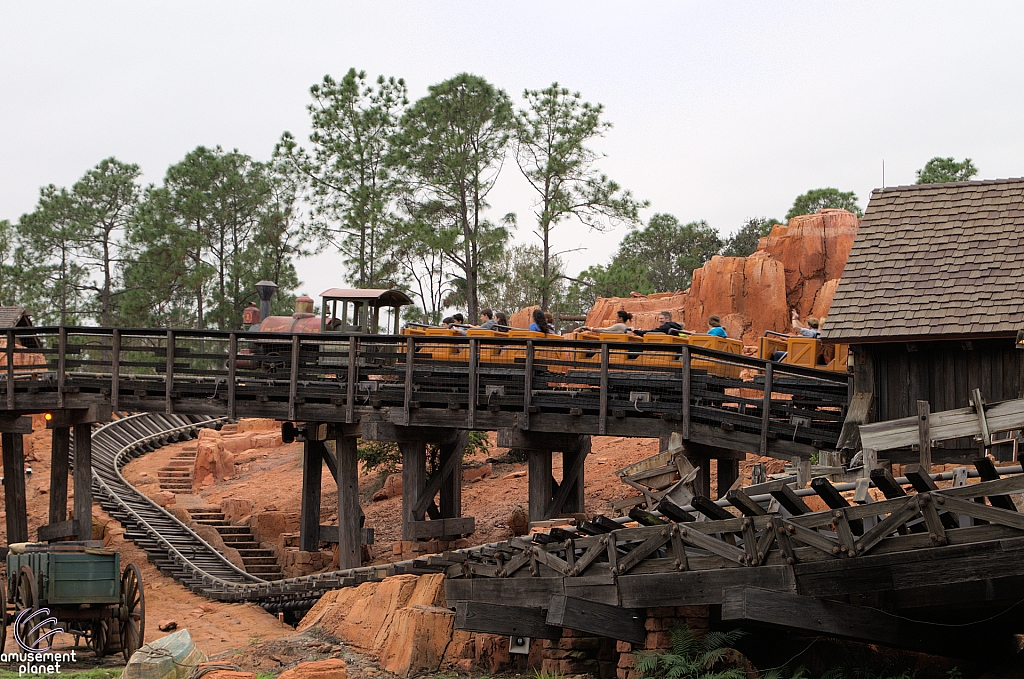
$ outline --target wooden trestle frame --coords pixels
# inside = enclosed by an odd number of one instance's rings
[[[787,485],[773,489],[775,498],[792,496],[778,513],[769,513],[738,490],[730,493],[744,516],[721,520],[669,522],[658,525],[612,529],[608,522],[583,524],[580,531],[559,530],[464,554],[435,556],[435,564],[448,563],[447,598],[456,605],[458,628],[506,634],[511,623],[545,635],[544,623],[637,642],[636,621],[645,608],[706,604],[722,606],[722,620],[786,627],[947,654],[963,645],[948,646],[948,628],[930,622],[955,620],[948,608],[1020,599],[1024,581],[1024,516],[1015,509],[1007,494],[1024,492],[1024,473],[1004,478],[946,489],[922,488],[920,492],[868,504],[850,505],[824,478],[816,479],[816,490],[832,509],[807,513]],[[913,469],[908,476],[916,487],[931,476]],[[594,615],[563,615],[567,597],[578,613],[589,609]],[[516,604],[496,617],[494,607],[512,601]],[[873,605],[851,606],[850,597]]]

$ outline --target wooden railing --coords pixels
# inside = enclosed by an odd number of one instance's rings
[[[395,424],[487,429],[503,427],[598,434],[657,435],[662,428],[680,431],[689,439],[694,429],[711,427],[720,435],[742,440],[755,453],[788,446],[797,454],[834,445],[846,411],[847,375],[777,363],[693,345],[629,341],[577,341],[552,336],[528,338],[255,333],[152,329],[62,328],[9,329],[5,348],[6,378],[0,384],[8,412],[82,407],[102,401],[116,410],[175,412],[234,417],[269,417],[281,420],[350,423],[377,419]]]

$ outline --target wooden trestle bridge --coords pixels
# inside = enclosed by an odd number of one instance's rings
[[[468,430],[498,430],[500,445],[529,450],[531,521],[583,510],[583,468],[591,434],[665,438],[677,431],[703,475],[696,482],[709,494],[709,460],[717,459],[720,488],[728,488],[736,478],[738,461],[748,452],[805,460],[820,450],[834,448],[845,414],[849,388],[847,375],[771,362],[687,344],[500,338],[251,333],[58,327],[7,330],[3,354],[7,364],[0,378],[0,419],[8,479],[20,467],[20,434],[30,430],[27,413],[51,412],[56,460],[69,445],[69,427],[75,427],[75,467],[87,468],[89,426],[109,419],[111,412],[154,412],[183,415],[274,418],[285,423],[285,433],[305,441],[301,542],[303,549],[315,550],[321,538],[340,540],[342,567],[358,567],[361,535],[357,490],[356,439],[398,441],[403,453],[403,538],[408,539],[471,534],[474,522],[461,511],[461,452]],[[319,489],[323,462],[339,482],[339,527],[321,530]],[[43,533],[54,538],[90,530],[63,520],[57,510]],[[8,488],[9,540],[27,539],[23,527],[9,524],[25,500]],[[440,468],[427,479],[426,444],[440,445]],[[552,475],[552,452],[563,453],[563,478],[557,482]]]

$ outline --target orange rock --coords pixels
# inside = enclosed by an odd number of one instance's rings
[[[463,472],[463,481],[467,483],[481,480],[489,476],[491,476],[493,468],[491,463],[488,463],[479,467],[465,469]]]
[[[226,435],[222,437],[222,444],[224,449],[232,453],[239,453],[251,448],[256,447],[253,434],[250,431],[245,433],[233,434]]]
[[[300,663],[293,668],[278,675],[278,679],[348,679],[346,663],[341,659],[335,658],[320,661]]]
[[[281,423],[273,419],[265,418],[244,418],[239,421],[237,428],[237,432],[241,433],[253,431],[275,431],[280,432]]]
[[[262,542],[276,543],[282,534],[297,533],[299,529],[299,516],[298,512],[264,511],[250,517],[248,523],[257,541]]]
[[[710,314],[718,314],[730,337],[741,338],[746,345],[755,345],[766,330],[790,332],[790,309],[795,308],[803,320],[811,316],[826,317],[859,224],[857,216],[843,210],[825,209],[814,215],[795,217],[784,225],[776,225],[768,236],[761,239],[757,251],[746,258],[716,256],[694,273],[691,287],[685,292],[661,292],[646,296],[634,295],[627,298],[598,298],[585,323],[590,326],[606,326],[613,322],[617,311],[622,308],[633,314],[632,326],[641,329],[656,328],[659,311],[668,311],[690,331],[705,332]]]
[[[534,310],[540,307],[535,305],[522,309],[511,314],[509,318],[509,325],[513,328],[528,329],[532,321],[532,315]]]
[[[455,613],[449,609],[431,606],[413,605],[396,611],[389,633],[380,653],[380,664],[383,669],[403,677],[423,672],[434,672],[439,669],[446,649],[452,638]]]
[[[275,448],[284,445],[280,431],[274,432],[265,432],[257,433],[252,435],[252,445],[256,448]]]
[[[387,498],[401,497],[403,488],[402,483],[402,477],[401,473],[393,473],[388,476],[385,481],[382,490]]]
[[[206,485],[206,479],[209,475],[215,480],[221,480],[234,474],[234,454],[224,449],[224,439],[207,436],[199,441],[197,447],[197,454],[194,464],[194,479],[199,483],[196,485]]]

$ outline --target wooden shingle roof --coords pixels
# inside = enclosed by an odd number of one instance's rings
[[[823,328],[823,339],[842,342],[904,341],[1001,335],[1011,336],[1024,327],[1024,178],[893,187],[873,191]]]
[[[31,320],[27,311],[24,307],[12,306],[0,306],[0,328],[28,327],[32,325]]]

